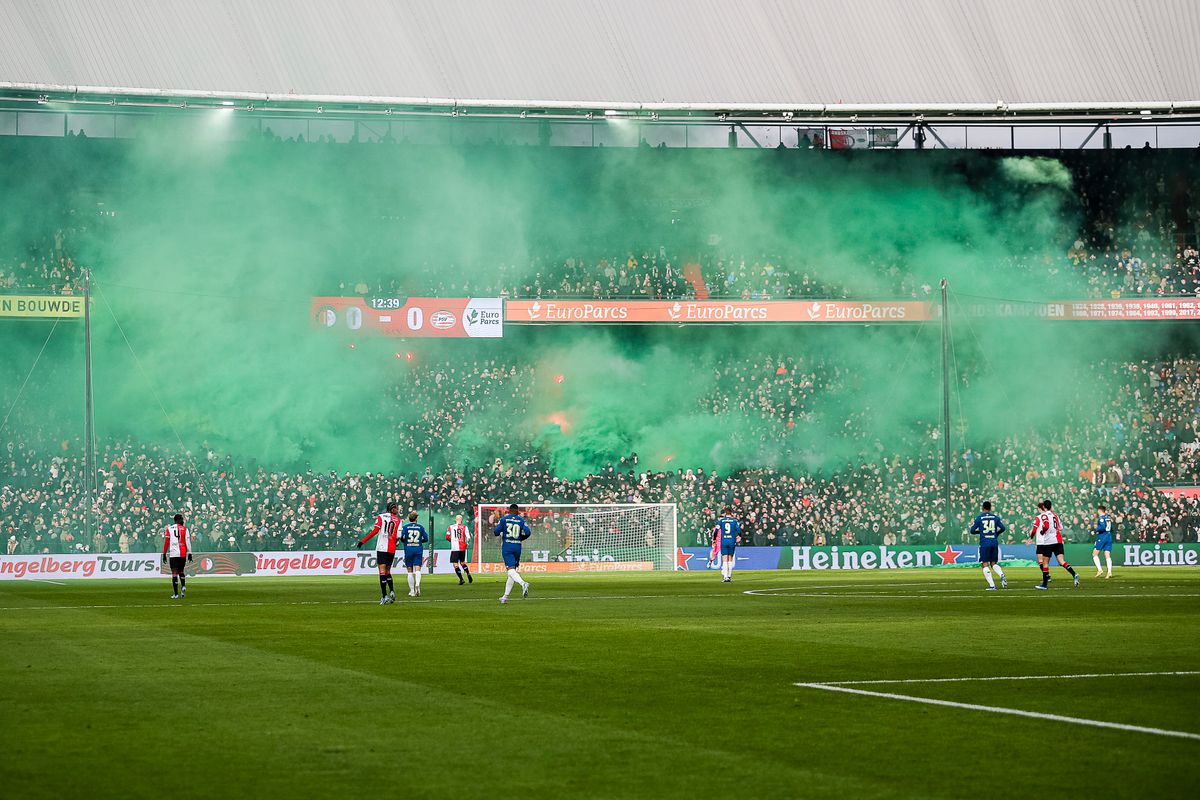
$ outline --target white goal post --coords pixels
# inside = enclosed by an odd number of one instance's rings
[[[533,535],[523,543],[522,566],[534,571],[556,572],[674,570],[677,550],[677,504],[581,504],[517,503]],[[475,547],[471,559],[477,572],[504,571],[499,538],[493,535],[496,522],[509,511],[507,503],[482,503],[475,508]]]

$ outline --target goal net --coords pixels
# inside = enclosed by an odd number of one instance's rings
[[[533,534],[522,545],[522,565],[532,571],[556,572],[597,571],[672,570],[675,566],[677,509],[675,504],[538,504],[520,505],[522,514]],[[493,535],[496,524],[509,508],[506,504],[482,504],[476,508],[475,547],[471,558],[478,572],[504,571],[499,538]]]

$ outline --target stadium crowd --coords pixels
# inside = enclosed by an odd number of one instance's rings
[[[591,475],[572,480],[554,474],[532,433],[523,441],[512,438],[511,415],[528,412],[531,367],[485,361],[466,366],[444,363],[421,366],[415,378],[440,389],[423,393],[436,397],[411,423],[397,423],[405,452],[424,453],[431,466],[411,475],[279,469],[238,460],[205,447],[195,460],[169,448],[132,441],[101,441],[94,531],[85,523],[79,440],[55,440],[48,432],[62,429],[54,419],[17,416],[0,453],[0,528],[10,552],[135,552],[159,548],[158,529],[170,513],[182,509],[194,523],[204,548],[219,550],[315,550],[350,547],[389,498],[406,508],[435,510],[442,521],[481,502],[666,502],[679,504],[680,543],[703,543],[719,509],[730,505],[744,524],[743,543],[756,545],[922,543],[965,542],[962,527],[943,527],[940,445],[933,430],[916,431],[892,453],[870,437],[854,417],[847,421],[844,444],[856,453],[842,468],[805,470],[783,464],[722,474],[696,466],[651,470],[633,452]],[[1104,409],[1073,408],[1068,426],[1051,434],[1023,432],[979,448],[958,450],[951,488],[955,514],[965,526],[982,499],[992,499],[1010,524],[1008,541],[1019,541],[1039,499],[1052,498],[1072,541],[1085,541],[1097,503],[1115,510],[1118,540],[1156,542],[1196,541],[1200,528],[1200,498],[1172,497],[1154,487],[1173,484],[1200,485],[1197,432],[1200,415],[1200,361],[1190,357],[1158,362],[1114,362],[1095,365],[1097,380],[1116,378],[1122,387]],[[776,356],[765,360],[729,360],[715,366],[712,387],[699,401],[704,412],[753,418],[760,443],[780,450],[811,417],[814,397],[836,400],[853,386],[836,366]],[[456,431],[475,422],[485,407],[493,410],[496,430],[476,429],[481,445],[455,456]]]
[[[702,279],[696,283],[685,278],[682,256],[654,255],[665,247],[594,259],[538,259],[525,268],[503,263],[492,270],[501,277],[494,281],[476,282],[440,277],[456,270],[429,270],[430,279],[418,285],[388,277],[341,282],[336,288],[336,294],[370,296],[495,296],[516,299],[695,299],[702,290],[710,299],[735,300],[844,299],[863,295],[831,277],[819,264],[799,264],[780,256],[701,255],[692,262]],[[1066,245],[1062,256],[1056,259],[1008,259],[1002,268],[1021,278],[1040,270],[1050,277],[1063,276],[1062,299],[1116,299],[1136,297],[1200,297],[1200,253],[1190,244],[1168,252],[1161,243],[1133,243],[1101,244],[1097,237],[1079,238]],[[882,299],[930,300],[935,296],[935,286],[894,263],[869,265],[878,279],[872,291]],[[1080,280],[1067,281],[1072,274]]]
[[[799,247],[782,250],[699,244],[701,237],[682,237],[667,224],[664,230],[649,229],[649,241],[581,242],[542,246],[525,259],[479,256],[473,264],[451,264],[401,259],[394,269],[345,267],[346,280],[313,287],[314,294],[402,297],[407,296],[616,299],[689,299],[697,297],[750,300],[869,297],[865,299],[932,299],[937,288],[901,257],[866,256],[856,279],[850,281],[843,268]],[[1071,201],[1079,207],[1079,222],[1051,254],[1014,252],[996,268],[1020,281],[1031,281],[1059,299],[1113,299],[1135,297],[1200,296],[1200,207],[1173,161],[1112,162],[1101,157],[1062,158],[1072,175]],[[74,208],[66,197],[61,208],[44,212],[42,221],[0,247],[0,290],[78,294],[81,290],[81,265],[89,262],[84,255],[105,249],[91,246],[104,238],[107,224],[116,224],[104,206]],[[373,253],[366,261],[390,260],[387,253]]]

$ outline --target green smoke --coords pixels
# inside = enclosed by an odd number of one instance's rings
[[[1071,174],[1063,164],[1055,159],[1042,157],[1011,157],[1001,159],[1000,166],[1004,175],[1013,182],[1036,186],[1050,186],[1066,191],[1070,191],[1073,181]]]
[[[313,329],[307,314],[312,295],[352,293],[361,279],[373,294],[423,295],[434,281],[452,295],[481,294],[500,285],[532,285],[564,258],[623,260],[663,246],[680,261],[730,255],[727,267],[769,262],[868,300],[896,296],[937,302],[939,280],[950,280],[958,448],[1000,440],[1017,429],[1062,430],[1081,367],[1106,357],[1154,348],[1159,329],[1096,327],[1073,323],[991,322],[967,316],[971,307],[1085,296],[1083,278],[1044,267],[1064,254],[1082,224],[1065,166],[1051,158],[995,159],[977,154],[682,151],[240,143],[158,136],[132,142],[4,142],[5,239],[13,243],[28,230],[53,228],[68,208],[75,209],[83,260],[96,268],[96,420],[101,437],[145,439],[200,453],[205,445],[268,465],[391,471],[518,461],[532,451],[562,476],[577,477],[637,451],[642,466],[832,470],[921,444],[934,449],[942,413],[939,325],[536,329],[509,326],[504,341],[396,341],[349,338]],[[397,445],[400,431],[427,425],[427,413],[458,389],[421,380],[427,364],[467,364],[483,358],[530,366],[525,393],[477,406],[443,448],[421,454]],[[833,388],[800,397],[791,427],[738,404],[714,415],[711,398],[730,392],[749,398],[753,386],[725,386],[716,371],[723,362],[752,359],[762,380],[771,380],[782,357]],[[52,379],[41,372],[26,399],[70,424],[81,416],[75,372],[64,369]],[[11,360],[2,395],[10,399],[46,328],[6,326],[2,333]],[[73,341],[51,352],[61,364],[78,364],[78,344]],[[397,350],[415,352],[414,363],[394,357]]]

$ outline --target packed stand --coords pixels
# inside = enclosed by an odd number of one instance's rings
[[[439,464],[405,475],[274,469],[223,455],[206,446],[195,457],[136,441],[101,441],[92,531],[84,514],[80,440],[51,437],[72,421],[16,416],[0,451],[0,528],[10,552],[143,552],[160,548],[158,530],[171,513],[182,510],[193,522],[202,548],[216,550],[313,550],[350,547],[389,499],[405,508],[436,509],[440,519],[470,510],[478,502],[678,503],[680,544],[706,544],[712,521],[727,504],[744,523],[744,545],[941,543],[967,541],[963,529],[982,499],[991,499],[1010,525],[1007,541],[1020,541],[1040,499],[1052,498],[1071,541],[1085,541],[1098,503],[1115,510],[1118,540],[1154,542],[1196,541],[1200,525],[1200,499],[1167,495],[1154,487],[1175,484],[1200,486],[1197,427],[1200,416],[1200,360],[1183,358],[1159,362],[1115,362],[1094,365],[1097,377],[1118,377],[1123,387],[1098,408],[1092,395],[1071,410],[1069,427],[1042,436],[1026,431],[977,449],[958,449],[951,489],[957,525],[947,530],[942,519],[941,447],[936,427],[901,433],[894,443],[904,452],[890,452],[864,432],[862,415],[847,418],[840,446],[858,451],[850,466],[827,472],[781,464],[724,473],[696,466],[651,470],[633,453],[586,477],[569,481],[546,467],[535,438],[514,442],[504,421],[528,411],[529,367],[483,362],[464,368],[443,364],[426,365],[413,379],[429,383],[432,398],[458,397],[439,414],[434,400],[408,423],[397,422],[403,453]],[[831,364],[774,357],[715,365],[711,390],[701,396],[698,412],[756,421],[748,428],[774,449],[801,434],[818,396],[835,402],[854,387],[848,373]],[[471,424],[479,435],[478,449],[445,458],[455,431]],[[486,408],[495,423],[477,423]]]

